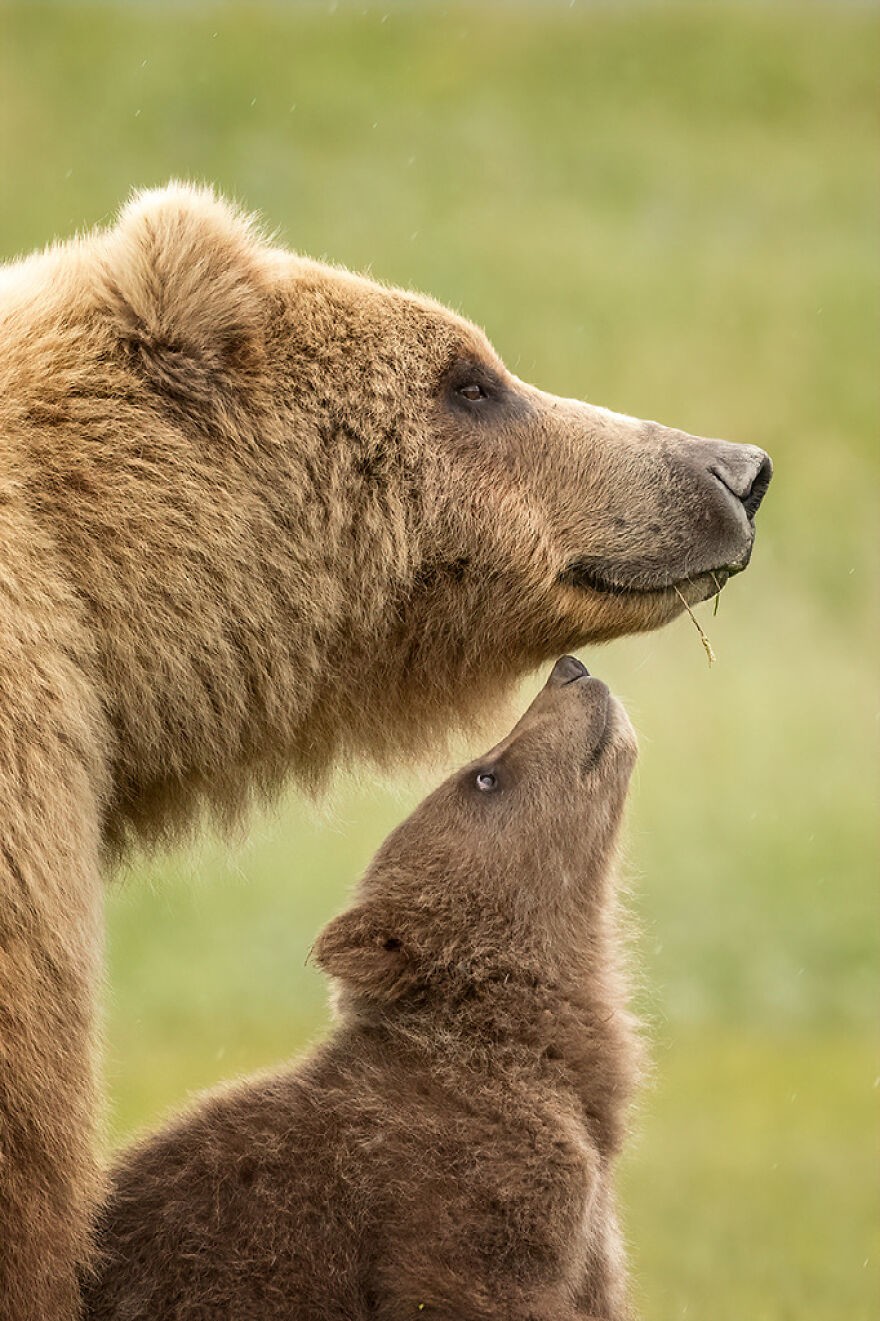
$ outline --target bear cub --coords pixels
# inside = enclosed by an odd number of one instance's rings
[[[637,748],[623,708],[578,660],[565,656],[514,730],[490,752],[449,778],[387,839],[360,883],[353,905],[323,929],[312,956],[334,981],[338,1022],[331,1037],[297,1066],[230,1085],[200,1100],[189,1113],[126,1151],[115,1169],[97,1230],[99,1261],[85,1291],[89,1321],[274,1321],[400,1321],[421,1316],[446,1321],[620,1321],[630,1315],[612,1177],[637,1068],[637,1045],[619,966],[613,871],[616,838]]]

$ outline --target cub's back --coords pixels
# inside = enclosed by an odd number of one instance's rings
[[[84,1289],[87,1321],[187,1321],[222,1316],[234,1321],[258,1321],[289,1315],[292,1298],[296,1300],[298,1318],[326,1321],[357,1321],[361,1314],[363,1190],[351,1177],[359,1124],[334,1059],[325,1049],[296,1069],[231,1086],[200,1101],[192,1112],[126,1151],[113,1172],[110,1192],[97,1225],[98,1269]]]

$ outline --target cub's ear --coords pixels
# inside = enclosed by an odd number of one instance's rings
[[[123,208],[116,225],[106,236],[103,253],[103,289],[121,336],[147,362],[168,359],[212,360],[217,367],[230,358],[247,358],[263,332],[265,293],[269,286],[267,247],[253,219],[245,215],[207,189],[176,182],[164,188],[139,193]]]
[[[342,981],[360,994],[377,1000],[392,1001],[399,999],[416,985],[418,978],[418,962],[412,943],[407,940],[401,917],[374,905],[362,905],[346,911],[331,921],[318,937],[310,956],[327,974]]]

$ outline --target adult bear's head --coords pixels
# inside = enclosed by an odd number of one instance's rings
[[[754,518],[772,477],[771,459],[757,447],[698,437],[572,399],[556,397],[522,381],[508,371],[481,331],[436,303],[311,263],[296,261],[290,272],[283,337],[275,355],[287,357],[290,390],[304,410],[313,411],[329,445],[341,444],[357,457],[366,484],[395,486],[405,499],[408,611],[431,605],[446,586],[459,602],[470,596],[491,647],[530,652],[536,662],[559,650],[663,625],[685,608],[717,592],[749,562],[755,535]],[[473,611],[468,610],[467,638],[473,646]]]
[[[370,601],[372,593],[358,576],[357,558],[370,554],[363,538],[381,549],[379,608],[385,610],[382,648],[357,657],[366,670],[381,665],[384,687],[398,708],[394,728],[402,713],[400,693],[410,691],[420,720],[440,693],[442,716],[467,694],[501,690],[503,682],[559,653],[630,632],[656,628],[716,592],[749,564],[755,535],[754,518],[771,479],[772,461],[757,447],[704,438],[540,390],[511,374],[480,329],[427,298],[392,289],[318,263],[280,258],[281,284],[272,358],[285,364],[294,435],[304,416],[321,440],[320,465],[331,455],[330,491],[358,492],[350,507],[352,591]],[[339,499],[327,503],[328,540],[338,544]],[[385,596],[389,573],[396,591]]]
[[[415,750],[503,693],[505,684],[565,649],[666,623],[688,603],[703,600],[749,563],[758,506],[770,480],[771,461],[757,448],[708,440],[545,393],[510,374],[480,330],[433,301],[295,255],[266,241],[252,223],[209,193],[179,186],[135,198],[112,231],[81,241],[77,268],[85,281],[76,353],[88,359],[80,374],[91,428],[113,450],[112,469],[97,445],[77,451],[76,513],[57,520],[88,545],[83,595],[98,593],[104,556],[117,598],[123,571],[142,616],[113,620],[107,667],[126,676],[133,725],[140,730],[152,708],[150,747],[162,748],[159,727],[173,723],[189,776],[199,720],[233,721],[230,784],[242,761],[260,761],[270,782],[293,760],[309,774],[354,749],[378,754]],[[150,673],[142,637],[149,616],[160,673]],[[177,705],[164,679],[169,654],[182,698]],[[71,394],[59,368],[54,375],[69,410]]]

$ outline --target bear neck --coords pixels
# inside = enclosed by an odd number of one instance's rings
[[[521,1093],[537,1086],[570,1094],[603,1152],[616,1153],[623,1139],[626,1104],[641,1070],[636,1020],[627,1008],[627,986],[619,951],[616,916],[608,911],[584,940],[564,974],[551,977],[512,964],[455,988],[431,986],[390,1006],[344,992],[338,1005],[341,1015],[340,1033],[364,1035],[404,1057],[415,1074],[421,1070],[455,1080],[454,1087],[479,1091],[481,1077]]]
[[[108,851],[116,855],[129,844],[163,842],[190,829],[206,811],[221,827],[234,826],[254,798],[271,798],[292,774],[307,789],[323,786],[333,768],[367,756],[380,768],[442,746],[451,735],[491,715],[524,667],[522,646],[505,650],[473,640],[473,619],[487,616],[487,582],[477,573],[462,584],[467,567],[457,553],[439,550],[438,510],[427,511],[417,494],[417,474],[390,466],[378,472],[366,462],[370,439],[349,432],[327,436],[305,412],[280,417],[267,406],[247,435],[217,432],[193,437],[183,427],[130,406],[122,439],[101,440],[100,399],[91,396],[88,407],[98,439],[86,446],[72,442],[60,427],[48,435],[54,451],[26,487],[77,607],[77,627],[94,689],[105,695],[110,796],[104,822]]]

